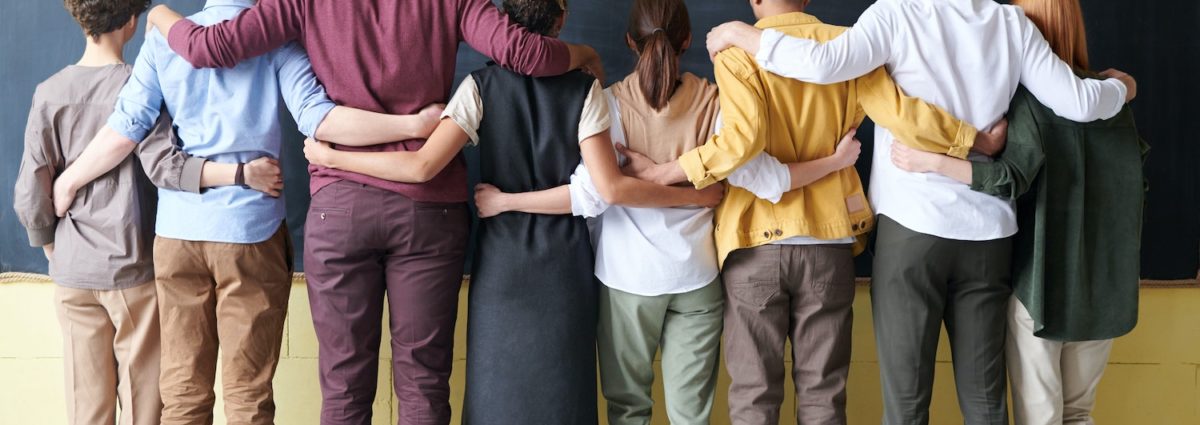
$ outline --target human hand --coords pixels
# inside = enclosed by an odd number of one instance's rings
[[[331,168],[335,168],[333,158],[337,153],[329,142],[319,141],[311,138],[305,139],[304,151],[305,157],[311,164]]]
[[[979,131],[976,136],[972,150],[979,153],[989,156],[995,156],[1003,150],[1006,144],[1008,121],[1003,118],[1001,120],[986,131]]]
[[[56,215],[60,218],[65,217],[71,206],[76,196],[79,186],[73,183],[67,173],[63,173],[54,183],[53,190],[53,202]]]
[[[446,105],[441,103],[435,103],[425,107],[416,114],[416,127],[414,133],[417,138],[428,138],[433,132],[439,124]]]
[[[1137,84],[1135,79],[1131,75],[1115,69],[1110,68],[1100,73],[1101,76],[1117,79],[1123,83],[1127,89],[1126,103],[1130,102],[1137,96]]]
[[[645,180],[652,180],[650,171],[658,164],[647,156],[639,152],[630,149],[626,146],[622,144],[617,144],[616,147],[617,152],[626,157],[628,161],[626,165],[622,167],[622,171],[625,175]]]
[[[710,208],[716,207],[722,201],[725,191],[725,187],[723,183],[716,183],[697,191],[699,195],[699,199],[696,205],[701,207]]]
[[[160,33],[165,36],[169,33],[171,27],[179,20],[183,19],[183,16],[178,13],[165,4],[161,4],[152,8],[147,15],[147,20],[146,29],[147,33],[157,28]]]
[[[507,194],[501,191],[493,185],[484,183],[480,183],[475,186],[474,198],[478,216],[481,218],[489,218],[508,211],[506,205]]]
[[[758,41],[762,31],[742,21],[731,21],[715,27],[707,34],[706,41],[706,47],[709,53],[710,59],[715,58],[718,53],[732,47],[739,47],[753,55],[757,53]]]
[[[284,186],[282,178],[282,174],[277,160],[267,157],[262,157],[247,163],[244,167],[244,178],[245,184],[272,197],[279,197]]]
[[[902,170],[916,173],[937,172],[940,164],[943,158],[950,158],[946,156],[914,149],[899,142],[892,143],[891,157],[893,164]]]
[[[52,259],[54,248],[54,243],[50,243],[48,244],[43,246],[44,255],[48,261]]]
[[[839,142],[832,157],[834,160],[835,169],[840,170],[854,165],[857,161],[861,153],[861,143],[856,137],[857,128],[853,128],[847,132]]]
[[[571,52],[572,60],[572,69],[579,69],[594,77],[603,85],[605,81],[605,73],[602,61],[600,56],[595,49],[588,45],[574,44],[568,44],[568,47]]]

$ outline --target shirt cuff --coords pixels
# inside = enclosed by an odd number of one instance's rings
[[[31,228],[27,229],[28,237],[30,242],[30,246],[35,247],[43,247],[52,243],[54,243],[56,226],[47,226],[49,227],[37,228],[38,229]]]
[[[768,29],[762,31],[759,43],[759,49],[755,56],[756,62],[765,69],[770,68],[770,59],[773,54],[775,48],[784,35],[784,34],[774,29]]]
[[[702,189],[719,181],[712,174],[708,173],[699,152],[698,148],[684,153],[677,161],[678,165],[683,169],[689,181],[698,189]]]
[[[317,129],[326,118],[331,111],[336,107],[336,104],[329,100],[324,101],[311,107],[305,114],[306,122],[302,123],[298,122],[298,129],[302,134],[315,139]]]
[[[997,177],[997,173],[999,165],[995,162],[971,162],[971,168],[972,180],[970,186],[971,190],[978,192],[989,193],[993,193],[999,184]]]
[[[114,112],[107,121],[107,126],[122,136],[139,144],[144,140],[154,124],[152,122],[150,126],[143,125],[133,118],[119,112]]]
[[[961,122],[956,135],[955,140],[948,151],[946,155],[961,159],[966,159],[972,149],[979,130],[965,122]]]
[[[1114,111],[1109,111],[1112,112],[1104,119],[1107,119],[1117,115],[1125,106],[1128,93],[1128,89],[1122,81],[1114,78],[1111,78],[1104,81],[1112,81],[1117,89],[1119,94],[1118,101]]]
[[[186,159],[180,179],[180,188],[184,191],[192,193],[200,193],[201,187],[201,178],[204,165],[207,161],[205,158],[192,156]]]

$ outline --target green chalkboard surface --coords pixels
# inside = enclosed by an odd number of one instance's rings
[[[1200,129],[1200,84],[1193,75],[1200,66],[1200,37],[1195,36],[1195,27],[1200,21],[1200,3],[1192,1],[1131,2],[1116,0],[1089,0],[1084,3],[1093,68],[1100,70],[1114,66],[1135,75],[1139,83],[1139,98],[1133,103],[1142,136],[1154,147],[1146,168],[1151,184],[1146,210],[1142,250],[1143,277],[1153,279],[1180,279],[1196,277],[1200,252],[1200,144],[1194,140]],[[46,263],[39,249],[31,248],[11,209],[13,183],[19,166],[25,120],[35,86],[62,67],[77,60],[83,49],[81,32],[58,1],[9,1],[0,2],[0,152],[0,267],[0,271],[46,272]],[[625,45],[623,35],[631,0],[572,0],[563,39],[594,45],[604,58],[610,84],[627,74],[633,68],[634,58]],[[709,28],[727,20],[754,21],[747,2],[735,0],[687,0],[694,29],[694,48],[685,54],[683,69],[711,79],[711,64],[701,46]],[[283,154],[289,223],[299,253],[303,250],[303,224],[308,202],[308,180],[301,148],[301,139],[287,113],[282,114],[289,140]],[[813,0],[808,11],[830,24],[851,25],[872,0]],[[487,60],[464,45],[458,54],[457,78],[483,65]],[[186,14],[201,9],[203,0],[173,0],[163,2]],[[871,130],[858,131],[866,149],[859,166],[864,175],[869,169]],[[142,39],[140,35],[126,47],[126,60],[132,62]],[[869,254],[859,257],[859,275],[869,275]],[[474,151],[467,149],[468,159],[473,163]]]

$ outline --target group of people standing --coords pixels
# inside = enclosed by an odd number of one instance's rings
[[[1134,79],[1118,71],[1090,74],[1078,0],[1020,0],[1008,7],[989,0],[879,0],[850,28],[828,25],[803,12],[809,0],[750,0],[758,24],[728,23],[708,33],[716,83],[680,70],[680,57],[694,42],[683,0],[634,0],[624,40],[638,61],[631,75],[605,89],[596,51],[556,39],[569,20],[567,0],[433,1],[208,0],[203,10],[185,19],[163,5],[150,11],[147,37],[132,67],[120,55],[148,1],[64,1],[88,39],[84,57],[37,87],[14,204],[32,244],[47,250],[64,337],[69,422],[77,425],[115,422],[132,425],[212,423],[218,354],[228,423],[271,424],[275,413],[272,388],[291,283],[291,245],[281,194],[279,107],[287,107],[305,136],[312,200],[304,227],[304,269],[318,346],[322,425],[371,423],[385,300],[400,424],[447,424],[455,321],[468,235],[465,145],[480,149],[480,183],[473,194],[481,221],[469,289],[465,424],[596,424],[596,364],[610,424],[646,424],[651,419],[655,356],[659,351],[668,418],[678,424],[707,424],[712,413],[721,348],[731,377],[728,414],[735,424],[778,424],[790,355],[798,423],[845,424],[855,277],[853,260],[874,232],[871,297],[887,424],[928,424],[937,342],[943,323],[949,333],[960,406],[967,424],[1008,424],[1007,380],[1010,376],[1017,424],[1087,423],[1112,339],[1132,329],[1136,316],[1144,146],[1126,105],[1137,93]],[[877,125],[869,194],[854,167],[861,149],[855,131],[868,114]],[[450,97],[460,40],[497,62],[468,75]]]

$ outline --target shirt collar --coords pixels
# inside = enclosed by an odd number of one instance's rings
[[[207,9],[212,7],[231,6],[245,8],[249,8],[255,6],[255,0],[207,0],[203,9]]]
[[[759,29],[773,28],[777,27],[794,25],[817,24],[822,22],[814,16],[801,12],[793,12],[767,17],[759,20],[755,25]]]

